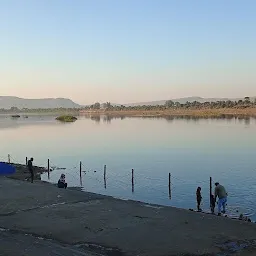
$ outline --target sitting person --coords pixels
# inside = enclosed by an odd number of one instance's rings
[[[58,187],[61,188],[65,188],[66,190],[67,186],[67,183],[65,181],[65,174],[61,174],[60,179],[58,181]]]

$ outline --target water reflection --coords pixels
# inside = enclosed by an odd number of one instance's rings
[[[164,120],[171,123],[175,120],[182,120],[190,122],[193,121],[193,122],[197,122],[201,120],[221,120],[226,121],[230,123],[235,120],[237,120],[241,123],[243,123],[246,125],[250,125],[251,120],[256,120],[256,117],[243,116],[227,115],[223,114],[218,116],[204,116],[198,117],[200,116],[179,115],[169,115],[149,116],[128,116],[117,114],[119,115],[99,115],[95,114],[97,115],[79,115],[85,119],[89,119],[96,122],[96,123],[100,123],[101,122],[110,124],[112,120],[125,120],[126,118],[131,119],[144,119],[159,120],[163,119]]]
[[[206,120],[215,121],[213,120],[224,121],[230,123],[236,121],[247,126],[249,126],[253,120],[256,121],[256,117],[241,116],[227,115],[223,115],[215,117],[203,117],[183,115],[176,116],[172,115],[172,116],[168,115],[150,116],[133,116],[119,115],[121,114],[115,115],[89,115],[85,114],[80,116],[80,118],[94,121],[97,124],[103,123],[107,124],[111,124],[112,121],[117,120],[135,119],[144,120],[166,120],[169,124],[176,120],[185,121],[188,123],[197,123],[202,120]],[[12,116],[0,115],[0,129],[10,129],[8,128],[16,129],[22,126],[41,125],[71,125],[64,123],[56,122],[56,116],[49,116],[51,115],[44,116],[36,115],[17,118],[10,118]]]
[[[95,123],[100,123],[101,119],[101,117],[96,115],[97,116],[91,116],[90,118],[91,120],[97,122]]]
[[[104,116],[103,117],[103,122],[108,123],[110,124],[111,122],[111,116],[106,115]],[[121,118],[121,120],[122,120],[122,119]]]

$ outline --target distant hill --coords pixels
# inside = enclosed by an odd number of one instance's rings
[[[13,107],[16,107],[20,109],[26,108],[31,109],[43,109],[66,108],[81,108],[85,106],[80,105],[67,98],[54,98],[32,99],[28,99],[20,98],[12,96],[0,96],[0,109],[9,109]],[[196,97],[188,97],[173,99],[167,99],[183,104],[189,102],[197,101],[201,103],[205,102],[228,101],[226,100],[236,101],[245,99],[243,98],[205,98],[194,96]],[[160,105],[164,105],[167,100],[159,100],[161,101],[141,102],[127,104],[123,104],[125,106],[151,105],[153,106]],[[111,103],[115,106],[120,106],[121,104],[117,104]],[[251,97],[251,100],[254,100],[256,97]]]
[[[0,96],[0,109],[9,109],[13,107],[16,107],[20,109],[26,108],[31,109],[39,109],[58,108],[78,108],[82,107],[78,104],[69,99],[63,98],[56,98],[32,99],[26,99],[10,96]]]
[[[201,103],[206,102],[210,102],[225,101],[229,100],[233,101],[244,100],[244,98],[204,98],[196,96],[192,97],[188,97],[173,99],[168,99],[168,100],[172,100],[174,102],[178,102],[182,104],[183,104],[187,102],[192,102],[196,101]],[[160,105],[164,105],[167,100],[162,100],[159,101],[143,102],[124,104],[126,106],[134,106],[143,105],[147,106],[149,105],[153,106]],[[254,100],[256,97],[252,97],[249,99]]]

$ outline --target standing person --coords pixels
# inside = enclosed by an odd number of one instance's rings
[[[217,200],[217,196],[219,200],[218,201],[218,214],[220,217],[221,213],[222,212],[224,214],[226,213],[227,194],[225,187],[219,184],[219,182],[216,182],[215,185],[216,186],[215,189],[215,201]],[[223,209],[223,211],[222,211],[221,210],[222,207]]]
[[[28,162],[28,169],[31,175],[31,183],[33,183],[34,179],[33,163],[33,161],[34,160],[32,157]]]
[[[198,187],[196,192],[197,204],[197,209],[198,211],[202,211],[201,207],[200,207],[202,199],[201,191],[201,187]]]

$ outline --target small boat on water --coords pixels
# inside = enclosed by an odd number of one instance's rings
[[[20,118],[20,115],[13,115],[10,117],[15,118]]]

